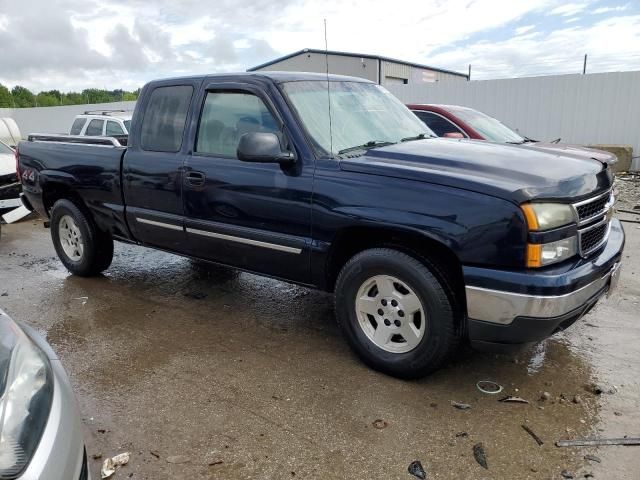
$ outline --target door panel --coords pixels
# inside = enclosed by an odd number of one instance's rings
[[[313,162],[306,163],[299,157],[295,166],[284,168],[277,164],[263,164],[243,162],[234,157],[237,143],[242,134],[254,131],[280,132],[279,121],[267,100],[258,96],[258,92],[247,86],[234,91],[210,89],[204,102],[195,151],[185,159],[184,198],[184,212],[190,253],[195,256],[305,283],[309,278],[309,256],[311,221],[311,198],[313,171]],[[193,173],[195,182],[190,180]]]
[[[134,144],[126,151],[123,169],[125,205],[127,205],[127,221],[135,238],[146,244],[183,253],[186,249],[186,235],[184,231],[184,218],[182,196],[183,163],[185,156],[183,139],[190,106],[196,90],[196,85],[160,85],[145,96],[146,104],[142,108],[144,115],[138,132],[134,132]]]

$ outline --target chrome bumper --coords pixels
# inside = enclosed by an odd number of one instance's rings
[[[541,296],[521,294],[505,291],[494,290],[471,286],[466,286],[468,318],[503,325],[510,325],[516,317],[549,318],[561,316],[579,308],[600,292],[604,294],[607,288],[613,289],[619,277],[620,263],[616,263],[605,275],[589,284],[572,292],[563,295],[553,296]]]

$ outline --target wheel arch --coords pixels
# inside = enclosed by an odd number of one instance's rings
[[[86,212],[88,209],[85,203],[77,192],[68,182],[57,180],[47,180],[41,183],[42,198],[43,206],[48,216],[50,216],[52,208],[56,201],[63,199],[67,199]]]
[[[427,232],[410,229],[380,226],[367,226],[363,227],[348,227],[338,232],[328,252],[326,263],[326,288],[329,292],[334,290],[336,280],[340,271],[350,258],[365,250],[373,248],[392,248],[412,256],[432,268],[434,274],[449,286],[454,295],[455,305],[459,307],[459,313],[463,316],[466,312],[466,298],[462,263],[454,251],[453,246],[445,240]]]

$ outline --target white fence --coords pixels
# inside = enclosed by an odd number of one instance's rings
[[[76,115],[81,114],[89,110],[133,110],[136,102],[133,101],[129,102],[120,102],[101,104],[75,105],[54,107],[13,108],[0,108],[0,118],[7,117],[13,118],[17,123],[23,138],[32,133],[68,133],[71,126]]]
[[[390,85],[386,87],[405,103],[434,103],[463,105],[477,109],[497,118],[526,136],[541,140],[552,140],[560,137],[562,142],[580,144],[605,144],[632,145],[634,157],[640,156],[640,71],[578,75],[568,75],[462,82],[441,82],[429,84]],[[640,170],[640,158],[635,158],[632,166],[633,170]]]

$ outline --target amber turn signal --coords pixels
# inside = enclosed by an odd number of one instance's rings
[[[528,227],[530,231],[534,231],[538,230],[539,226],[536,214],[531,204],[524,204],[520,206],[522,210],[523,210]]]
[[[527,267],[532,268],[536,268],[542,266],[542,244],[527,244],[526,259],[526,263]]]

